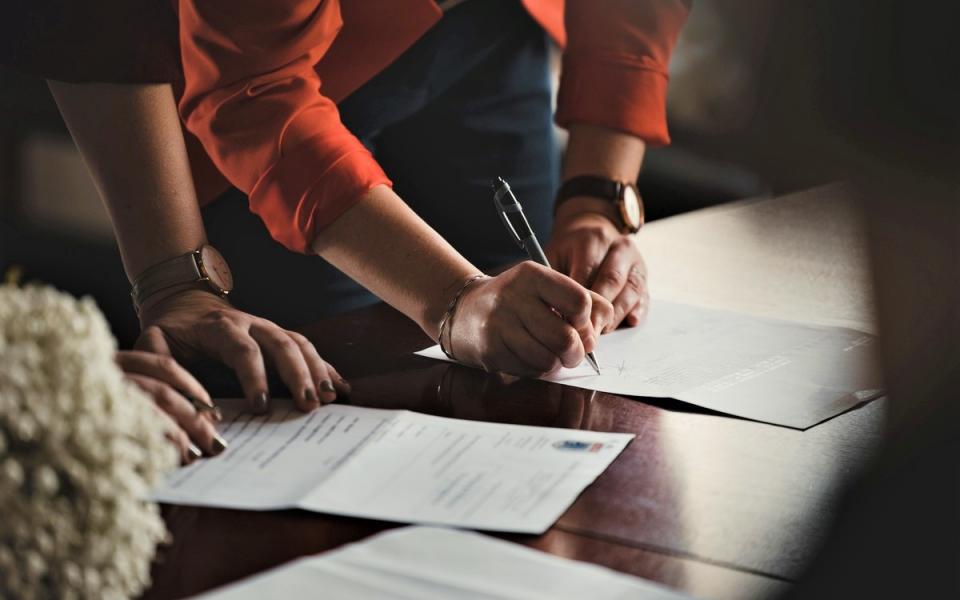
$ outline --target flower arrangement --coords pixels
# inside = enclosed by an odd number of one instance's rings
[[[150,565],[157,545],[168,536],[157,506],[146,499],[158,478],[177,463],[151,398],[125,379],[114,361],[116,344],[101,313],[91,299],[78,300],[47,287],[0,285],[0,596],[22,598],[125,598],[142,592],[149,582]]]

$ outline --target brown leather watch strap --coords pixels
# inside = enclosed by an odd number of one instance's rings
[[[563,183],[557,193],[555,208],[570,198],[583,196],[597,198],[615,202],[621,198],[623,183],[602,177],[590,175],[574,176]]]

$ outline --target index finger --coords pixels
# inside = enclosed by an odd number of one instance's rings
[[[628,283],[629,274],[636,264],[641,261],[640,252],[630,239],[624,238],[611,245],[603,261],[598,270],[591,289],[602,296],[613,302]]]
[[[247,331],[232,323],[227,323],[222,326],[222,332],[215,347],[216,352],[221,360],[234,370],[251,408],[255,413],[262,414],[268,412],[270,403],[268,383],[265,363],[259,346]]]

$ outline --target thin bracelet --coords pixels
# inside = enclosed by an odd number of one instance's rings
[[[439,346],[446,356],[452,360],[456,360],[452,354],[444,347],[443,336],[445,328],[452,318],[453,314],[462,295],[470,285],[480,279],[488,277],[483,273],[472,276],[465,281],[450,301],[440,322],[438,340]]]

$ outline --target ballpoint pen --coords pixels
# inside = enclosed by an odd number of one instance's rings
[[[508,183],[502,178],[498,177],[492,184],[494,191],[494,204],[502,221],[515,240],[527,253],[531,260],[548,268],[552,268],[523,211],[522,207],[512,192]],[[599,366],[594,352],[586,353],[586,359],[599,376],[600,373]]]

